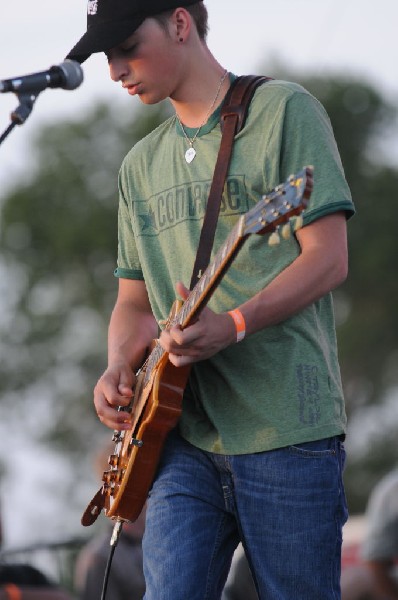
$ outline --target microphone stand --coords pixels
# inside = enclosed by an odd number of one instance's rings
[[[28,93],[16,94],[20,102],[19,106],[11,113],[11,123],[6,129],[0,137],[0,144],[4,141],[9,134],[16,125],[21,125],[24,123],[31,113],[35,102],[38,96],[39,92],[37,93]]]

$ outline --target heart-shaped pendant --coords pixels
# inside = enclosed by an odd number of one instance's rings
[[[186,151],[185,155],[185,159],[188,164],[192,162],[196,155],[196,152],[194,148],[192,147],[191,147]]]

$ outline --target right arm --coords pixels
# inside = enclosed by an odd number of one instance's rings
[[[145,284],[142,280],[119,279],[119,288],[117,300],[110,321],[108,340],[108,364],[107,368],[99,380],[94,390],[94,402],[97,414],[102,423],[111,428],[119,430],[129,428],[128,412],[117,412],[117,406],[127,406],[132,398],[135,379],[135,372],[143,363],[149,347],[152,341],[157,335],[158,329],[156,321],[152,313]]]

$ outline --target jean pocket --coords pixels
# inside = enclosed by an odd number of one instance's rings
[[[328,456],[336,455],[336,445],[337,441],[335,437],[331,437],[313,441],[292,445],[288,447],[289,452],[297,456],[300,456],[304,458],[320,458]]]

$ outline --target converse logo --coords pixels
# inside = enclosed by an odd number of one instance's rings
[[[87,14],[89,15],[93,15],[97,14],[98,4],[98,0],[90,0],[88,1]]]

